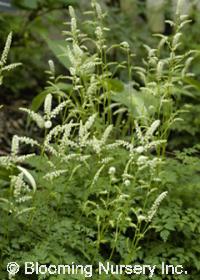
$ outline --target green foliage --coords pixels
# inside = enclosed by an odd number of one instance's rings
[[[66,8],[71,4],[76,6],[79,2],[75,0],[43,1],[17,1],[17,0],[12,3],[15,8],[16,6],[16,11],[10,14],[4,13],[0,13],[0,22],[1,26],[0,35],[0,45],[2,46],[8,33],[12,30],[14,34],[12,53],[9,58],[9,62],[12,63],[19,61],[23,63],[24,67],[21,67],[15,74],[11,72],[5,77],[6,81],[13,80],[12,84],[8,82],[4,83],[2,89],[2,93],[9,98],[15,98],[22,97],[29,100],[39,93],[45,85],[46,76],[44,72],[46,68],[47,59],[44,54],[52,48],[50,47],[45,40],[47,36],[51,42],[55,40],[55,33],[59,34],[61,30],[60,27],[64,17],[66,16]],[[60,65],[58,65],[58,72],[62,69]]]

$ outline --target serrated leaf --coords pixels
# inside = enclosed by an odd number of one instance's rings
[[[171,233],[167,230],[164,230],[160,232],[160,235],[163,241],[166,242],[167,241],[170,234]]]

